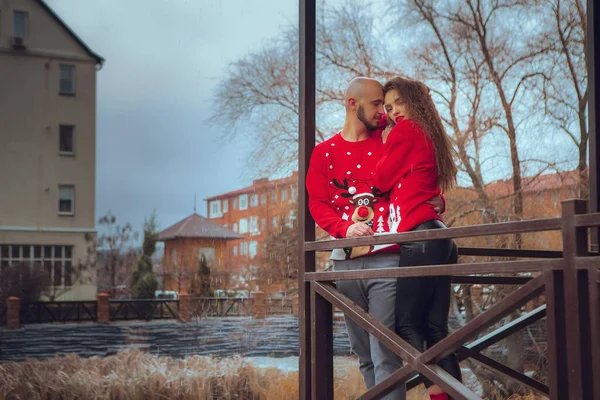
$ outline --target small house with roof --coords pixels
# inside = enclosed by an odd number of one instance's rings
[[[230,230],[195,213],[159,233],[157,240],[164,243],[164,252],[162,265],[163,273],[163,289],[189,293],[195,274],[199,271],[201,258],[204,257],[211,272],[211,284],[214,289],[227,289],[227,277],[231,274],[227,269],[228,261],[227,242],[231,240],[238,240],[244,236]]]

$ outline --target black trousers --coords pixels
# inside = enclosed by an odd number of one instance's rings
[[[398,278],[397,283],[396,312],[396,330],[397,334],[418,350],[422,352],[448,335],[448,316],[450,304],[451,286],[451,279],[447,276],[432,277]],[[445,239],[405,243],[401,245],[400,267],[457,263],[458,253],[455,241],[451,239]],[[440,366],[458,380],[462,381],[460,368],[456,355],[452,354],[439,361]],[[442,222],[437,220],[430,220],[418,226],[412,230],[441,229],[446,228]],[[424,378],[425,387],[433,386],[432,382]]]

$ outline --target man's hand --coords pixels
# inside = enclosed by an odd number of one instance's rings
[[[444,205],[443,201],[440,195],[437,196],[431,199],[426,203],[428,203],[434,206],[434,210],[438,215],[441,214],[442,208],[443,210]]]
[[[374,235],[374,233],[370,227],[366,224],[361,222],[356,222],[358,223],[355,223],[349,227],[346,233],[346,238],[358,237],[363,236],[369,236]]]

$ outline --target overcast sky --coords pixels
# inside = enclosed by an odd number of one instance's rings
[[[141,230],[143,219],[156,209],[160,225],[164,228],[193,213],[194,192],[197,196],[197,210],[202,215],[206,214],[204,198],[243,187],[252,183],[243,174],[243,166],[249,147],[248,143],[223,141],[224,132],[217,127],[207,125],[206,121],[213,111],[212,93],[218,81],[227,73],[228,65],[250,52],[259,49],[268,39],[277,36],[284,26],[298,23],[298,0],[112,0],[92,1],[70,0],[46,0],[49,4],[74,31],[97,53],[106,59],[105,65],[97,74],[97,218],[110,209],[120,222],[131,222],[136,230]]]

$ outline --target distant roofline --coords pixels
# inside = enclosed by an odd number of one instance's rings
[[[105,59],[96,53],[92,51],[80,37],[60,18],[44,0],[38,0],[38,2],[55,20],[57,22],[62,26],[65,31],[85,49],[89,55],[96,59],[96,65],[102,66],[105,61]]]
[[[209,202],[210,201],[243,194],[248,193],[254,192],[256,189],[269,188],[288,181],[292,181],[298,178],[298,171],[293,171],[292,174],[286,177],[273,180],[268,180],[268,178],[262,178],[254,180],[252,185],[246,187],[221,194],[202,199]]]
[[[243,239],[245,236],[228,229],[195,212],[187,217],[175,223],[158,233],[157,238],[157,242],[163,242],[180,238],[185,238],[190,239],[197,238],[199,239],[203,238],[227,240],[225,241]],[[205,224],[212,225],[218,229],[226,231],[227,236],[216,236],[208,234],[198,234],[192,235],[180,234],[195,216],[200,217]],[[183,222],[183,224],[177,231],[172,233],[167,231],[172,229],[177,225]]]

